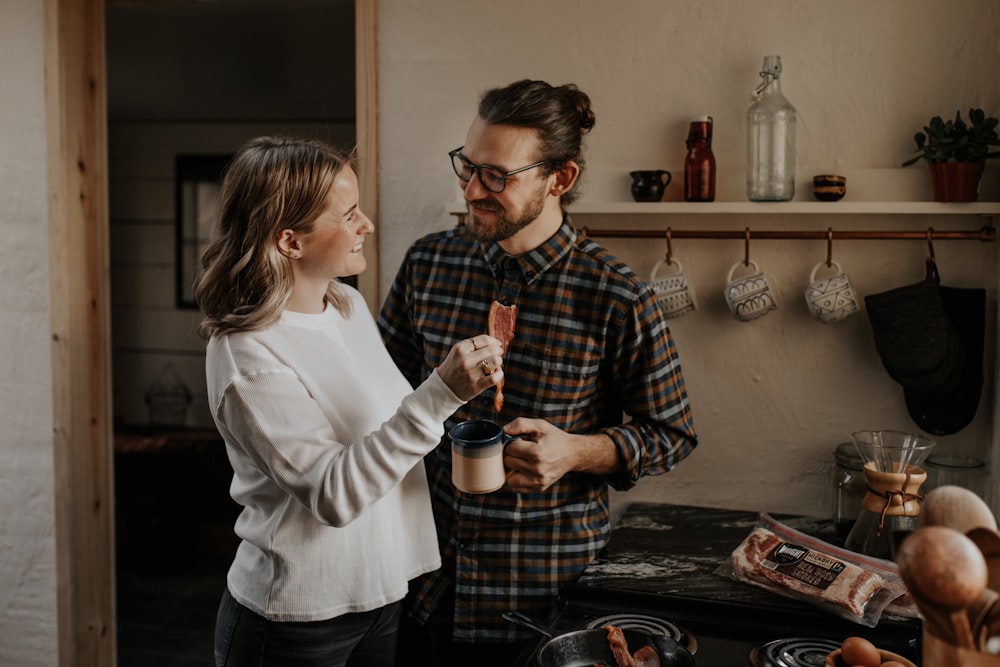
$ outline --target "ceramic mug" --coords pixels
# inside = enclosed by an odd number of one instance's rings
[[[805,298],[810,311],[816,318],[825,323],[832,323],[846,318],[860,310],[857,297],[851,285],[847,274],[843,272],[841,266],[832,259],[829,264],[835,271],[834,275],[817,280],[817,273],[822,267],[827,265],[827,261],[821,261],[814,266],[810,274],[809,286],[805,291]]]
[[[506,481],[506,471],[503,464],[503,447],[514,438],[505,433],[500,425],[490,420],[478,419],[460,422],[451,427],[449,434],[452,445],[452,480],[455,487],[463,492],[473,494],[486,494],[500,489]]]
[[[766,277],[759,269],[756,263],[751,260],[747,262],[741,261],[734,264],[730,269],[727,276],[727,283],[724,293],[728,306],[735,317],[742,321],[749,321],[760,317],[777,308],[777,302]],[[737,269],[742,266],[749,267],[751,273],[738,278],[734,278]]]
[[[663,259],[655,264],[650,275],[650,286],[654,293],[657,302],[665,318],[674,318],[697,309],[696,299],[681,265],[676,259]],[[657,277],[658,270],[665,266],[669,268],[674,267],[673,271]]]

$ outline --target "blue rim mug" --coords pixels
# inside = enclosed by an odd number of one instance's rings
[[[515,437],[507,435],[498,423],[486,419],[479,419],[460,422],[451,427],[449,434],[452,446],[452,480],[455,487],[464,493],[477,494],[489,493],[500,489],[506,481],[506,471],[503,464],[503,448]]]

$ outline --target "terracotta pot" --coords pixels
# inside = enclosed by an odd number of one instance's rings
[[[941,202],[977,202],[979,184],[985,165],[985,160],[973,162],[950,162],[928,163],[931,178],[934,201]]]

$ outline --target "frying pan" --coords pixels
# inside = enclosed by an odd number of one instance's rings
[[[549,638],[537,651],[537,660],[539,667],[591,667],[596,664],[603,664],[613,667],[618,665],[609,644],[607,631],[602,628],[579,630],[555,635],[519,612],[507,612],[502,615],[505,620],[533,630]],[[642,630],[626,629],[622,631],[632,653],[647,645],[652,646],[659,655],[662,667],[696,667],[692,655],[672,638],[650,634]]]

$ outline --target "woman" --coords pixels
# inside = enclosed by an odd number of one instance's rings
[[[441,565],[422,459],[441,439],[444,420],[464,403],[501,379],[502,370],[486,375],[483,368],[500,367],[500,342],[484,334],[456,343],[443,363],[413,390],[384,350],[372,316],[359,293],[336,279],[364,271],[363,244],[375,227],[358,207],[358,182],[351,158],[316,140],[264,137],[247,142],[228,166],[223,181],[217,230],[204,255],[196,296],[205,316],[200,331],[208,340],[206,365],[209,404],[234,471],[230,494],[243,508],[234,527],[241,541],[228,574],[216,625],[215,658],[217,666],[331,667],[392,665],[401,600],[409,580]]]

